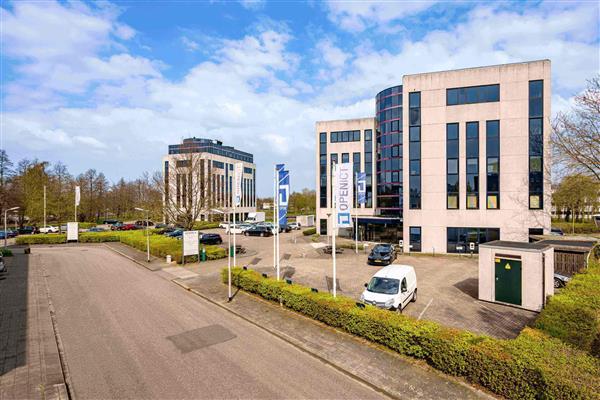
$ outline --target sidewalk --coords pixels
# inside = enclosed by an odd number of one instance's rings
[[[283,339],[372,386],[378,388],[390,396],[405,399],[445,399],[450,398],[471,399],[492,397],[456,379],[438,372],[421,362],[403,357],[387,349],[351,335],[337,330],[244,292],[234,289],[234,299],[228,304],[227,299],[227,286],[221,283],[219,275],[212,273],[186,280],[174,279],[175,283],[231,311]]]
[[[67,399],[68,397],[60,361],[58,348],[53,329],[44,275],[39,260],[34,260],[34,256],[25,256],[22,249],[14,249],[14,256],[5,258],[9,269],[8,273],[0,275],[0,399]]]
[[[127,258],[128,258],[135,262],[144,266],[152,271],[157,271],[161,269],[169,266],[164,259],[160,258],[150,255],[150,262],[147,261],[147,253],[138,250],[127,245],[123,244],[119,242],[107,242],[102,244],[103,245]]]

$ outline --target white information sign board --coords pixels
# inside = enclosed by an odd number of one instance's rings
[[[78,222],[68,222],[67,225],[67,241],[78,241]]]
[[[183,256],[194,255],[198,255],[199,251],[199,231],[196,230],[192,231],[183,231]]]

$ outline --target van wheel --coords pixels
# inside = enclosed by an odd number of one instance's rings
[[[417,289],[415,289],[413,293],[413,295],[411,301],[412,302],[416,302],[417,300]]]
[[[400,313],[401,315],[403,311],[402,307],[402,303],[401,301],[399,305],[396,309],[396,312]]]
[[[564,284],[563,283],[560,279],[556,278],[554,278],[554,288],[559,288],[563,287]]]

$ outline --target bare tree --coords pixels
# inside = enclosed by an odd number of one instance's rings
[[[198,153],[181,154],[176,160],[170,162],[167,174],[154,174],[154,181],[155,187],[160,190],[163,200],[163,210],[166,221],[175,222],[187,229],[191,229],[196,221],[204,214],[208,214],[210,209],[217,204],[221,194],[218,188],[223,185],[215,184],[215,178],[212,172],[211,161],[204,158]]]
[[[559,113],[554,122],[552,140],[554,147],[556,161],[560,163],[571,173],[582,173],[593,176],[596,180],[600,181],[600,75],[588,81],[588,86],[584,92],[575,97],[575,105],[571,113]]]

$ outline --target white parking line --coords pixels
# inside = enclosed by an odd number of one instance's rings
[[[430,300],[426,306],[419,315],[417,319],[419,320],[421,319],[423,315],[431,304],[433,300],[433,298],[431,299]]]

